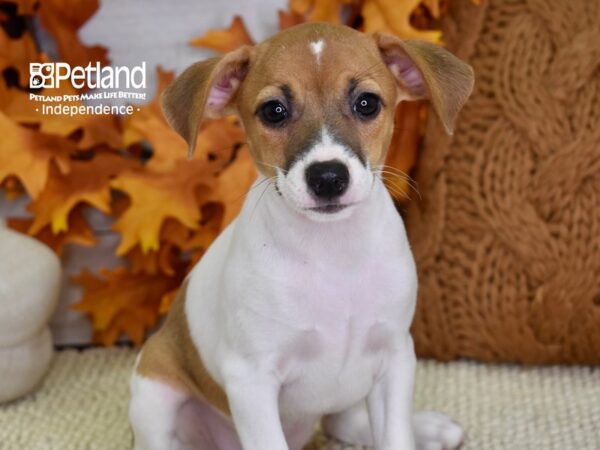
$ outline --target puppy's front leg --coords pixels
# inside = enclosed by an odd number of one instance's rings
[[[230,373],[225,379],[225,390],[227,395],[232,416],[236,429],[244,450],[289,450],[281,423],[278,407],[278,398],[281,385],[274,375],[255,373],[256,368],[247,367],[242,370],[237,369],[234,373]]]
[[[389,361],[387,369],[380,379],[373,387],[367,400],[374,441],[377,450],[415,450],[415,444],[412,421],[414,378],[416,366],[416,359],[412,337],[408,334],[405,340],[395,352]]]

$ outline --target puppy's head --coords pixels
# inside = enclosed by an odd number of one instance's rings
[[[473,81],[472,69],[444,49],[426,42],[401,40],[395,37],[381,34],[367,35],[346,27],[323,24],[306,24],[289,29],[254,47],[245,46],[221,57],[197,63],[186,70],[168,87],[163,96],[163,106],[168,122],[187,140],[191,153],[195,147],[197,131],[202,120],[232,113],[239,115],[246,131],[249,147],[259,171],[268,177],[275,177],[277,189],[291,207],[316,220],[332,220],[349,216],[355,205],[368,198],[375,172],[384,161],[393,131],[395,106],[402,100],[429,99],[447,131],[451,133],[454,119],[471,92]]]

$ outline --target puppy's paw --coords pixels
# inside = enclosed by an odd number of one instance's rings
[[[442,413],[433,411],[418,412],[414,416],[414,429],[416,445],[418,450],[451,450],[458,449],[463,443],[465,437],[463,429],[446,415]]]

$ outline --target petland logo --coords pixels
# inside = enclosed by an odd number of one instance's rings
[[[134,92],[146,88],[146,61],[134,67],[120,66],[109,66],[101,67],[100,63],[71,67],[67,62],[54,62],[50,63],[30,63],[30,90],[44,89],[43,94],[30,93],[30,100],[42,102],[42,113],[59,115],[94,114],[132,114],[134,108],[130,105],[110,105],[106,104],[84,105],[79,102],[92,100],[123,99],[146,100],[146,92]],[[77,90],[83,89],[87,92],[69,95],[53,94],[52,90],[61,88],[64,83],[68,83]],[[53,103],[51,106],[45,103]]]
[[[125,88],[144,89],[146,85],[146,62],[132,68],[125,66],[109,67],[111,66],[101,67],[99,61],[94,67],[90,62],[86,67],[79,66],[71,67],[68,63],[59,62],[55,63],[30,63],[30,88],[59,88],[62,81],[69,80],[72,86],[77,89],[82,89],[86,87],[90,89],[114,89]]]

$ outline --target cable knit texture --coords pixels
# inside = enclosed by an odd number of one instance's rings
[[[462,356],[488,361],[515,361],[528,363],[581,362],[600,364],[600,2],[585,0],[484,0],[478,7],[468,0],[456,0],[443,26],[448,48],[473,66],[477,78],[473,95],[461,113],[453,138],[446,137],[437,119],[429,120],[425,146],[416,175],[422,198],[409,206],[407,225],[420,273],[420,297],[414,325],[414,336],[419,355],[448,360]]]

